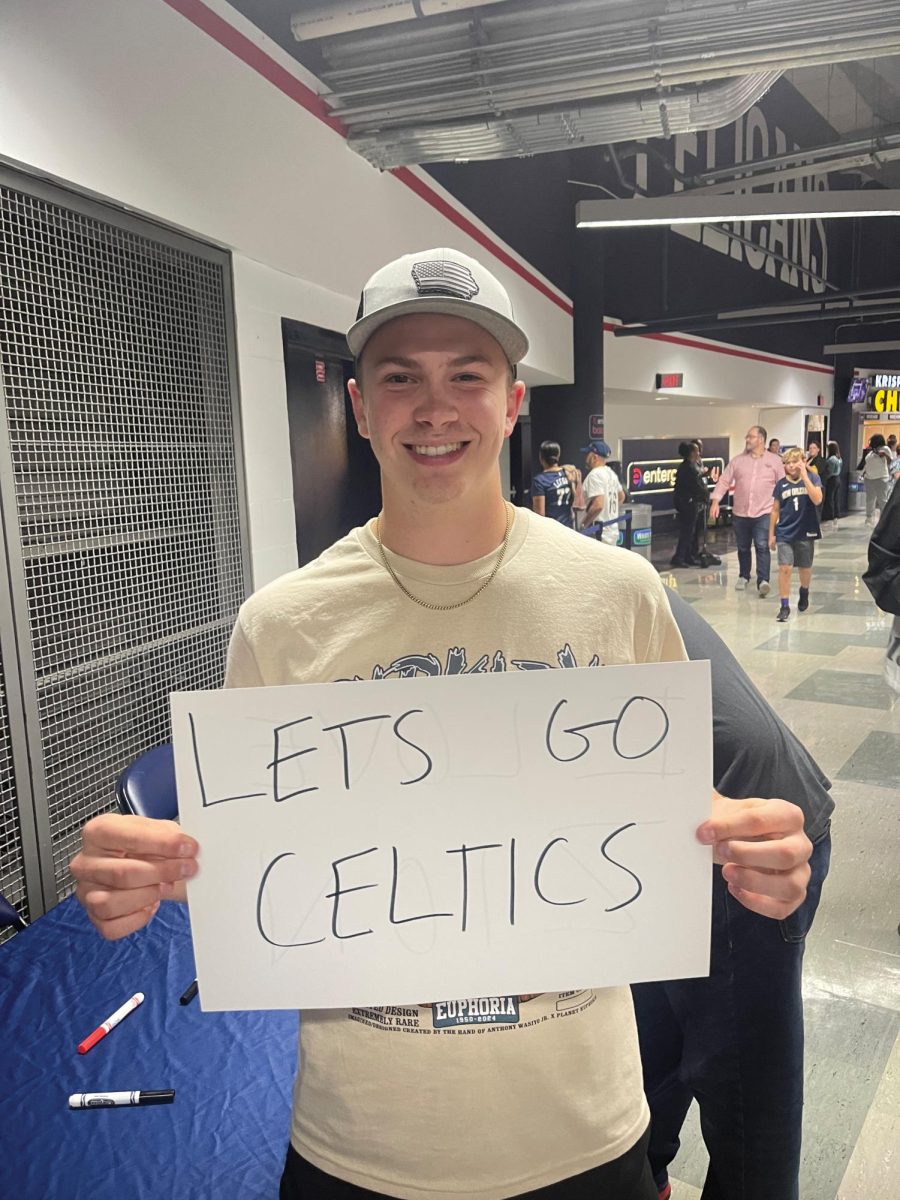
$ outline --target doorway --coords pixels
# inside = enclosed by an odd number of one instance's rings
[[[380,478],[377,462],[367,441],[358,434],[347,390],[347,381],[352,377],[353,363],[343,335],[292,320],[282,320],[298,560],[301,566],[313,560],[326,548],[377,513],[381,504]]]

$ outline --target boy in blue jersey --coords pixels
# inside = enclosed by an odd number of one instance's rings
[[[791,448],[783,457],[786,477],[778,481],[774,489],[774,503],[770,519],[770,549],[777,549],[779,570],[780,609],[776,619],[780,622],[786,622],[790,615],[790,585],[793,568],[798,567],[800,582],[798,611],[805,612],[809,605],[809,592],[815,540],[821,536],[816,507],[822,503],[822,489],[819,477],[814,471],[810,471],[800,448]]]

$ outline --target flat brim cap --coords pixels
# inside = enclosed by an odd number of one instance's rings
[[[356,321],[347,332],[347,342],[354,357],[358,358],[369,339],[383,324],[402,316],[421,313],[457,316],[479,325],[499,343],[511,365],[524,359],[529,347],[528,338],[515,320],[511,301],[503,285],[481,264],[463,253],[447,248],[437,248],[403,256],[377,271],[367,282],[362,293]]]

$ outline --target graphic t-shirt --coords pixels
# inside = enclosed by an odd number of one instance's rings
[[[617,1158],[636,1142],[649,1122],[629,989],[588,987],[581,991],[535,995],[456,998],[411,996],[405,1006],[303,1012],[290,1140],[298,1152],[326,1173],[366,1189],[407,1200],[498,1200],[549,1185]],[[574,538],[558,524],[519,508],[515,514],[506,558],[489,588],[469,604],[450,612],[429,612],[404,597],[381,564],[371,528],[356,529],[310,564],[264,587],[243,605],[231,640],[227,686],[257,686],[683,660],[686,655],[657,573],[642,557],[584,538]],[[408,588],[422,600],[446,605],[465,598],[489,575],[497,559],[495,553],[461,566],[433,567],[390,554],[391,565]]]
[[[775,528],[775,537],[777,542],[791,542],[799,540],[820,538],[821,534],[816,508],[809,496],[802,478],[794,480],[787,476],[776,484],[773,494],[775,499],[780,504],[779,518]],[[814,486],[821,487],[819,476],[810,470],[809,477]]]
[[[572,510],[574,495],[572,485],[565,471],[560,468],[552,468],[535,476],[532,482],[532,496],[545,496],[545,516],[553,519],[570,528],[574,526]]]
[[[603,541],[611,545],[615,545],[619,535],[619,524],[606,524],[619,516],[620,509],[619,498],[621,483],[613,470],[607,464],[591,470],[584,481],[583,489],[586,502],[589,506],[591,500],[598,495],[604,495],[604,504],[597,520],[604,523],[601,535]]]

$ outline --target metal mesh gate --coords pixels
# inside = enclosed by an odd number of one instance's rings
[[[11,474],[5,489],[7,535],[18,644],[31,660],[21,664],[26,720],[43,762],[34,765],[35,808],[45,805],[50,844],[41,848],[45,899],[59,898],[70,888],[66,867],[85,819],[112,806],[115,777],[132,758],[169,738],[168,695],[172,690],[220,687],[228,635],[246,590],[230,341],[230,286],[227,256],[131,219],[102,220],[92,205],[69,206],[15,187],[0,186],[0,375],[9,458],[0,469]]]

